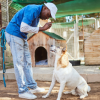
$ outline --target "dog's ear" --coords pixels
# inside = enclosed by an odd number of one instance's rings
[[[66,47],[65,46],[62,50],[62,52],[67,52],[67,44]]]
[[[69,63],[68,56],[67,54],[63,54],[60,60],[61,60],[61,64],[62,68],[66,68],[64,67],[68,66]]]
[[[62,52],[65,52],[66,51],[66,47],[65,46],[62,50]]]

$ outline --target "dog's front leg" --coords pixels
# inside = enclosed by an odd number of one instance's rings
[[[51,85],[47,94],[41,97],[43,98],[47,98],[51,92],[55,84],[56,79],[55,78],[53,74]]]
[[[65,83],[61,83],[60,86],[60,87],[57,100],[61,100],[60,99],[62,95],[63,89],[64,91]]]

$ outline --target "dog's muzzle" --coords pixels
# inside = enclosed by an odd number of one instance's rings
[[[54,52],[56,53],[56,49],[52,50],[49,51]]]

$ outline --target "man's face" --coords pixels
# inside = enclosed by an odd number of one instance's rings
[[[50,10],[45,6],[44,6],[41,12],[40,18],[43,20],[49,19],[51,16]]]

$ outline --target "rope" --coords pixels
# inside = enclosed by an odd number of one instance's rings
[[[1,46],[2,47],[3,59],[3,79],[4,85],[6,88],[5,76],[6,75],[4,75],[6,71],[5,64],[5,57],[4,50],[6,50],[6,44],[5,31],[3,28],[0,33],[1,35],[0,39],[1,39],[0,47]]]

